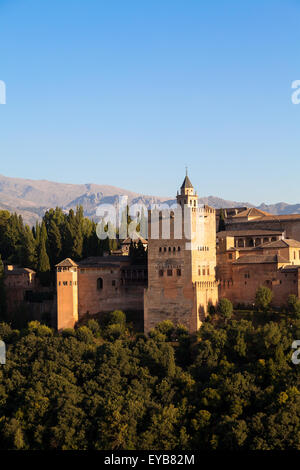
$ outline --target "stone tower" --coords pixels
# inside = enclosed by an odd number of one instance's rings
[[[57,329],[61,330],[65,328],[73,328],[78,320],[78,272],[77,274],[78,265],[69,258],[68,258],[56,265],[57,273]]]
[[[215,210],[208,206],[198,207],[198,197],[187,174],[177,196],[177,207],[171,210],[155,210],[149,211],[148,222],[148,287],[145,291],[144,302],[144,328],[146,333],[158,323],[164,320],[170,320],[176,324],[184,324],[191,333],[198,330],[206,314],[209,303],[215,305],[218,300],[218,284],[216,280],[216,223]]]

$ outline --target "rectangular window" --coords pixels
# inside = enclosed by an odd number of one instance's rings
[[[163,270],[159,270],[159,277],[163,277],[164,273],[164,271]]]
[[[177,269],[177,276],[181,276],[181,269]]]
[[[168,269],[167,272],[167,276],[172,276],[172,269]]]

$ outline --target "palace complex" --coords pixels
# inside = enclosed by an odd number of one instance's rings
[[[198,197],[187,174],[177,195],[177,208],[169,211],[151,210],[148,215],[148,241],[140,237],[147,254],[147,265],[136,263],[130,255],[130,239],[123,240],[119,250],[113,254],[101,257],[88,258],[78,262],[68,258],[56,265],[56,296],[52,313],[55,318],[55,325],[59,330],[74,326],[77,321],[89,315],[96,315],[118,309],[139,314],[144,320],[144,329],[146,333],[159,322],[168,320],[185,325],[191,333],[197,330],[207,313],[210,304],[215,306],[219,299],[225,297],[232,301],[234,305],[253,305],[257,288],[265,285],[273,291],[273,303],[276,308],[285,305],[290,294],[300,297],[300,215],[273,215],[254,208],[231,208],[222,210],[222,230],[218,231],[221,211],[208,206],[199,206]],[[13,291],[15,299],[31,300],[29,292],[34,291],[35,275],[34,271],[7,266],[6,271],[6,289]]]

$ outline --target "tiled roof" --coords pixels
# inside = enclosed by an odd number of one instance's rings
[[[98,267],[111,266],[117,266],[121,264],[119,263],[129,263],[131,258],[127,255],[121,256],[123,255],[112,256],[114,255],[111,255],[107,256],[91,257],[81,260],[78,264],[80,268],[89,267],[95,267],[100,266]]]
[[[275,241],[266,243],[260,246],[261,249],[268,248],[284,248],[289,247],[300,248],[300,242],[296,240],[292,239],[282,239]]]
[[[5,270],[5,275],[17,275],[35,273],[35,271],[29,268],[17,267],[11,270]]]
[[[56,265],[56,267],[75,267],[79,266],[72,260],[73,259],[67,258],[65,259]]]
[[[253,217],[263,217],[261,216],[269,217],[273,215],[255,208],[248,208],[248,209],[237,214],[232,217],[232,218],[236,218]]]
[[[262,236],[267,235],[265,236],[278,235],[282,235],[283,231],[262,230],[255,230],[251,229],[253,230],[230,230],[222,231],[217,233],[217,236],[221,237],[230,236],[236,236],[234,237],[243,236],[254,236],[252,237],[258,236]]]
[[[300,214],[287,214],[283,215],[268,215],[274,220],[293,220],[300,219]],[[264,217],[261,219],[263,220],[266,218]]]
[[[182,184],[181,189],[189,188],[193,188],[193,186],[188,176],[186,174],[186,176]]]
[[[126,244],[130,244],[131,242],[132,241],[137,244],[140,239],[143,244],[148,244],[148,241],[141,236],[137,234],[136,234],[137,236],[133,238],[129,237],[128,237],[120,243],[123,245]]]
[[[285,266],[281,268],[281,272],[294,272],[299,270],[300,269],[300,265],[287,265],[289,266]]]
[[[246,256],[242,256],[235,261],[234,264],[265,264],[270,263],[268,264],[277,263],[287,263],[288,265],[289,261],[288,260],[279,255],[259,255],[255,256],[251,255],[244,255]]]

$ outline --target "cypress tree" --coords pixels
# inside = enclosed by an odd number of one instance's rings
[[[25,267],[31,268],[32,269],[36,269],[37,260],[36,257],[36,247],[34,238],[31,230],[29,226],[27,224],[24,229],[21,246],[20,255],[20,264]]]
[[[225,221],[225,216],[223,208],[220,209],[219,221],[219,225],[218,230],[219,232],[224,231],[226,230]]]
[[[47,244],[48,251],[49,255],[50,263],[52,267],[60,261],[60,259],[62,251],[62,244],[61,235],[58,227],[54,220],[55,219],[52,219],[49,226]]]
[[[5,320],[6,318],[6,295],[4,281],[4,268],[1,256],[0,254],[0,320]]]
[[[38,251],[38,258],[37,269],[39,273],[43,273],[51,271],[50,270],[50,264],[49,259],[46,248],[47,236],[46,227],[44,222],[43,222],[41,227],[39,244]]]

